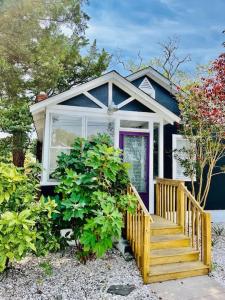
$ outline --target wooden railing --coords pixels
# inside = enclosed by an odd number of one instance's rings
[[[166,179],[162,179],[158,178],[156,182],[156,214],[168,220],[181,226],[184,234],[190,237],[192,246],[194,248],[200,252],[200,260],[211,269],[211,217],[210,213],[205,212],[193,196],[188,190],[183,181],[178,180]]]
[[[128,189],[128,193],[136,196],[138,201],[136,210],[134,214],[127,212],[126,233],[128,242],[129,241],[138,266],[142,274],[143,279],[144,283],[148,283],[148,275],[150,271],[150,225],[153,221],[148,211],[134,186],[130,185]]]

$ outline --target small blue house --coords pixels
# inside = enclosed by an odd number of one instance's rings
[[[131,181],[136,188],[150,213],[155,213],[155,177],[180,179],[187,182],[191,180],[185,176],[182,167],[174,157],[173,150],[185,147],[186,140],[178,134],[178,129],[180,120],[178,104],[175,98],[176,92],[176,86],[153,68],[149,67],[125,77],[114,71],[105,74],[84,84],[78,85],[65,92],[46,99],[44,95],[37,97],[38,102],[32,105],[30,109],[34,120],[35,126],[42,151],[42,161],[43,169],[41,183],[43,194],[49,194],[57,183],[50,175],[56,166],[57,156],[62,152],[68,153],[76,136],[87,138],[96,133],[108,133],[114,142],[115,147],[120,147],[124,152],[124,160],[131,163],[130,175]],[[211,212],[214,221],[224,221],[223,214],[225,207],[225,188],[223,182],[224,174],[213,178],[212,185],[208,198],[207,207]]]

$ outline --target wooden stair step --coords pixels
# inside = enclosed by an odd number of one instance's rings
[[[150,258],[150,265],[155,265],[167,263],[174,263],[190,261],[195,261],[199,259],[199,251],[196,250],[190,247],[184,247],[180,248],[170,248],[151,250],[150,253],[151,253]]]
[[[159,224],[161,225],[155,224],[155,226],[151,226],[151,234],[152,236],[161,235],[166,235],[177,234],[182,233],[182,227],[178,225],[175,224],[171,225],[165,225]]]
[[[186,262],[167,264],[159,265],[150,267],[149,279],[149,283],[169,280],[182,278],[195,276],[204,275],[208,274],[209,270],[207,266],[205,266],[202,262],[198,261],[194,262]]]
[[[167,234],[169,235],[164,235],[152,236],[151,239],[151,249],[155,249],[174,248],[186,247],[190,246],[190,238],[182,234],[175,234],[171,235]]]

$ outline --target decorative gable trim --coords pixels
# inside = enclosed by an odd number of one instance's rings
[[[153,80],[163,87],[173,95],[175,96],[177,92],[177,87],[174,83],[169,80],[159,72],[153,68],[152,67],[148,67],[141,70],[127,76],[126,79],[130,81],[133,81],[141,77],[146,76],[150,77]]]
[[[136,87],[130,82],[125,78],[115,71],[112,71],[88,82],[77,86],[67,91],[47,99],[44,101],[35,104],[30,107],[30,112],[34,115],[46,109],[46,107],[51,107],[71,98],[76,96],[82,93],[88,92],[89,93],[85,95],[90,97],[90,94],[88,91],[98,86],[108,83],[109,91],[108,95],[109,99],[109,105],[111,104],[110,99],[112,102],[112,85],[114,84],[120,88],[129,95],[148,107],[152,110],[157,113],[168,122],[172,124],[174,122],[180,122],[180,118],[177,116],[175,114],[159,103],[149,95],[144,92],[140,89]],[[105,111],[105,109],[101,107],[99,110]],[[94,98],[90,99],[94,101]]]
[[[140,89],[144,91],[144,92],[148,94],[153,98],[155,99],[155,90],[151,84],[147,77],[145,77],[139,86]]]

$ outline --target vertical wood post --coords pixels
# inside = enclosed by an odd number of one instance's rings
[[[143,240],[143,279],[144,283],[148,283],[149,278],[150,266],[150,228],[150,220],[149,216],[145,215],[144,216]]]
[[[156,183],[156,215],[160,216],[160,203],[159,205],[160,199],[160,183]]]
[[[203,217],[203,260],[204,264],[208,266],[211,270],[211,217],[210,213],[208,213],[204,212]]]
[[[183,190],[184,183],[182,182],[180,183],[179,184],[177,190],[177,223],[182,227],[182,231],[184,232],[184,228],[185,226],[184,222],[185,218],[185,213],[186,213],[184,205],[184,188]]]

